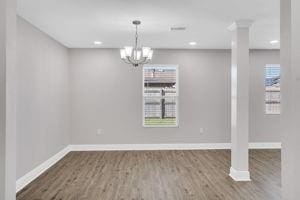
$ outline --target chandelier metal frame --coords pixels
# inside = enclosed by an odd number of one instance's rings
[[[125,63],[133,65],[135,67],[137,67],[141,65],[149,63],[152,58],[153,54],[153,50],[149,47],[139,47],[138,44],[138,27],[141,23],[141,21],[137,20],[136,20],[132,22],[135,26],[136,31],[135,32],[135,43],[134,47],[130,46],[127,46],[122,49],[120,49],[120,54],[121,58]]]

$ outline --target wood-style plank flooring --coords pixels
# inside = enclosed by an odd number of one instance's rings
[[[250,150],[250,162],[251,182],[235,182],[228,176],[230,164],[230,150],[194,150],[192,151],[127,151],[93,152],[72,152],[47,171],[17,194],[17,200],[276,200],[281,199],[280,154],[280,150]]]

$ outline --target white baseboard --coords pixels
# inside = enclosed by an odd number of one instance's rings
[[[70,145],[71,151],[108,151],[129,150],[179,150],[192,150],[203,149],[201,150],[210,149],[230,149],[230,144],[228,143],[183,143],[181,144],[109,144],[81,145]]]
[[[131,150],[203,150],[226,149],[231,149],[231,143],[180,143],[178,144],[96,144],[90,145],[92,144],[82,145],[70,145],[59,152],[44,162],[22,177],[17,180],[16,185],[16,191],[18,192],[44,172],[61,159],[67,154],[71,151],[119,151],[124,150],[128,151]],[[281,149],[281,143],[249,143],[249,149]],[[232,177],[246,177],[245,174],[239,172],[233,171],[231,178]]]
[[[16,183],[16,192],[18,192],[35,179],[52,166],[60,160],[67,154],[71,151],[70,150],[69,146],[68,146],[62,150],[44,162],[35,168],[31,171],[26,174],[22,177],[17,180]]]
[[[281,144],[280,142],[278,143],[249,143],[249,149],[281,149]]]
[[[198,150],[221,149],[230,149],[232,144],[228,143],[180,143],[178,144],[98,144],[76,145],[70,145],[71,152],[72,151],[102,151],[135,150]],[[281,149],[281,143],[249,143],[249,149]]]
[[[249,171],[241,171],[235,170],[232,166],[230,169],[230,173],[229,175],[233,180],[238,181],[251,181],[250,176],[250,175]]]

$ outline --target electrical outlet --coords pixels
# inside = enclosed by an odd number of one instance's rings
[[[102,133],[102,129],[97,129],[97,135],[101,135]]]
[[[204,128],[200,128],[200,134],[204,134]]]

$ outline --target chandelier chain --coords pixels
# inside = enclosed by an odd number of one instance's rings
[[[138,45],[138,25],[136,25],[136,29],[135,40],[135,48],[137,51]]]

